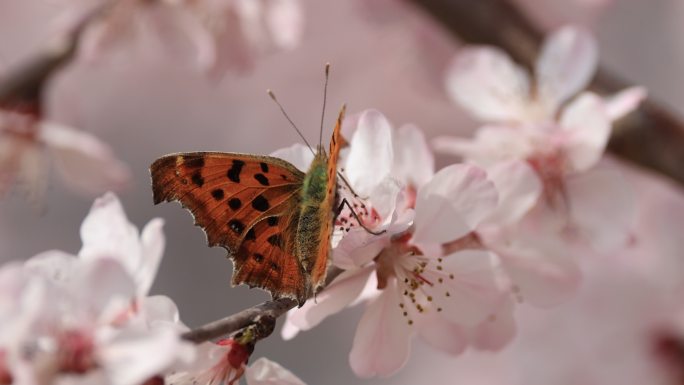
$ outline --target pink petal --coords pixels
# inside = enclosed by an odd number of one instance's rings
[[[501,162],[487,169],[488,178],[494,183],[499,194],[499,204],[496,210],[487,218],[486,223],[491,224],[510,224],[518,221],[536,204],[542,191],[542,185],[535,171],[531,168],[527,162],[520,160],[514,160],[506,162]]]
[[[566,180],[566,189],[570,202],[570,214],[572,222],[580,233],[589,239],[598,251],[607,252],[625,246],[636,222],[637,209],[634,191],[619,171],[604,166],[600,166]]]
[[[148,223],[143,230],[141,236],[142,247],[140,264],[135,275],[137,286],[138,296],[143,297],[147,295],[156,277],[157,273],[163,254],[165,246],[165,237],[163,231],[164,221],[159,218],[155,218]]]
[[[141,311],[144,315],[147,322],[151,324],[158,323],[158,322],[168,324],[176,324],[180,322],[180,319],[178,307],[172,299],[163,295],[156,295],[142,298],[140,306],[141,306]]]
[[[299,0],[280,0],[273,2],[269,2],[266,11],[266,21],[275,44],[279,47],[285,49],[293,49],[299,44],[302,38],[304,27],[304,18],[302,6]]]
[[[464,351],[468,343],[467,336],[462,326],[450,322],[439,316],[439,314],[434,308],[430,308],[424,314],[420,314],[416,319],[416,326],[418,334],[421,338],[431,346],[452,355],[459,355]]]
[[[270,155],[287,161],[292,164],[301,171],[306,172],[309,168],[313,160],[314,156],[311,149],[300,143],[293,144],[294,145],[274,151]]]
[[[104,323],[110,322],[120,315],[130,307],[131,302],[135,297],[135,283],[123,265],[117,260],[109,259],[79,260],[74,271],[74,276],[67,282],[72,294],[76,298],[80,299],[80,308],[92,311]]]
[[[530,88],[529,77],[525,70],[515,64],[506,53],[496,48],[479,47],[463,49],[459,52],[447,72],[446,87],[451,97],[478,118],[487,121],[520,121],[524,116],[524,109],[529,100]]]
[[[580,270],[574,258],[565,251],[562,244],[551,242],[549,237],[542,239],[543,233],[538,238],[524,240],[514,230],[494,244],[487,242],[500,258],[501,265],[514,286],[514,291],[523,301],[537,306],[546,307],[556,305],[566,300],[577,290],[581,277]]]
[[[623,117],[633,111],[636,110],[641,102],[646,99],[647,95],[646,89],[642,87],[630,87],[604,99],[604,103],[609,117],[611,121],[615,121]]]
[[[121,331],[112,339],[98,349],[97,356],[98,362],[106,372],[112,385],[121,385],[142,384],[147,380],[170,369],[179,362],[189,363],[195,355],[195,350],[192,344],[181,339],[176,331],[169,329],[161,329],[145,330],[128,328]]]
[[[358,325],[349,358],[351,367],[357,376],[364,378],[368,378],[376,376],[388,376],[399,370],[406,362],[409,355],[410,343],[413,332],[399,307],[400,299],[395,280],[391,280],[388,285],[375,300],[369,303]]]
[[[89,194],[98,194],[111,190],[121,190],[129,184],[130,174],[128,167],[123,163],[115,158],[109,146],[90,134],[67,127],[51,123],[42,123],[41,139],[47,144],[54,157],[56,167],[64,179],[66,186],[78,192]]]
[[[489,254],[483,251],[473,251],[469,250],[448,255],[443,258],[441,270],[430,269],[421,275],[432,284],[423,286],[425,293],[433,298],[433,306],[442,310],[439,314],[446,319],[452,322],[467,326],[473,326],[478,324],[491,314],[501,301],[502,293],[495,279],[494,270]]]
[[[496,208],[498,197],[493,183],[487,179],[485,171],[473,165],[458,164],[446,167],[438,172],[432,179],[418,191],[416,203],[416,211],[414,223],[415,227],[413,242],[418,243],[442,243],[459,238],[471,231]]]
[[[604,153],[611,130],[611,123],[601,99],[596,95],[588,92],[582,94],[568,106],[564,110],[560,119],[561,128],[567,135],[564,150],[573,171],[585,171],[595,165]]]
[[[499,351],[512,341],[517,331],[515,320],[513,312],[514,308],[512,301],[508,300],[493,314],[480,324],[469,330],[469,334],[470,344],[479,350],[494,351]]]
[[[374,272],[374,266],[369,266],[362,269],[345,271],[337,277],[321,292],[312,300],[306,302],[301,308],[291,310],[287,315],[286,323],[294,326],[300,330],[308,330],[316,326],[326,318],[342,310],[349,305],[360,295],[366,284],[369,278],[370,274]],[[287,334],[292,334],[292,330]]]
[[[438,137],[432,141],[435,151],[458,155],[481,166],[486,167],[493,165],[499,162],[514,159],[524,159],[536,150],[530,140],[516,127],[502,126],[482,126],[476,133],[474,139],[467,139],[444,137]]]
[[[395,131],[394,144],[394,158],[393,175],[405,184],[413,185],[414,188],[418,188],[427,183],[435,172],[434,157],[426,140],[424,133],[417,127],[413,125],[404,125]]]
[[[305,385],[304,382],[289,371],[278,364],[263,357],[261,357],[248,367],[245,373],[245,378],[248,385]]]
[[[78,256],[83,259],[108,258],[115,258],[122,262],[131,273],[135,273],[139,269],[142,258],[142,251],[137,228],[128,221],[120,202],[114,193],[108,193],[95,200],[90,212],[83,222],[80,232],[83,244]]]
[[[546,103],[549,113],[553,115],[558,107],[569,98],[584,89],[588,84],[595,72],[598,61],[598,50],[596,41],[590,32],[580,27],[569,26],[560,29],[547,38],[543,45],[541,53],[536,64],[536,72],[539,97],[542,102]]]
[[[390,173],[393,162],[392,128],[388,120],[378,110],[365,110],[359,119],[358,127],[350,141],[351,148],[346,161],[345,172],[348,180],[358,194],[362,196],[369,196],[380,180]]]

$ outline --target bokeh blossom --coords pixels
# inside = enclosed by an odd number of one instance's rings
[[[137,385],[162,374],[176,365],[190,362],[194,356],[194,347],[180,338],[177,309],[171,300],[163,296],[147,297],[147,292],[156,273],[155,262],[162,256],[164,240],[159,219],[149,223],[140,239],[136,228],[128,222],[116,196],[109,194],[96,201],[81,230],[84,246],[77,256],[55,250],[39,254],[22,263],[11,263],[0,268],[3,289],[0,293],[0,347],[3,376],[19,383],[90,383],[124,385]]]
[[[95,21],[83,38],[82,51],[87,60],[94,61],[104,56],[125,53],[127,58],[132,51],[147,59],[165,58],[180,63],[186,63],[215,77],[220,77],[228,70],[244,71],[251,68],[258,57],[271,51],[292,49],[300,42],[303,29],[303,14],[299,0],[173,0],[155,1],[126,0],[114,3],[105,14]],[[71,18],[98,3],[90,0],[67,4],[71,9],[65,18]]]
[[[108,190],[120,190],[128,185],[130,178],[130,171],[124,163],[115,157],[110,147],[89,133],[56,123],[39,119],[34,113],[4,109],[0,109],[0,195],[7,192],[12,186],[17,185],[28,193],[31,200],[37,204],[41,203],[49,182],[49,170],[54,167],[68,189],[89,196],[100,194]]]
[[[501,161],[525,160],[536,173],[543,187],[536,212],[544,224],[540,226],[587,240],[602,251],[624,245],[629,236],[634,217],[633,203],[629,187],[625,185],[619,173],[599,163],[606,147],[613,123],[634,109],[645,96],[644,90],[636,87],[628,89],[608,98],[602,98],[590,92],[583,92],[597,68],[597,45],[589,32],[575,27],[565,27],[552,34],[545,42],[535,66],[535,82],[530,81],[529,74],[498,49],[487,47],[466,48],[456,58],[447,76],[447,89],[455,100],[475,116],[488,123],[479,129],[473,139],[443,137],[433,140],[438,151],[459,155],[470,161],[488,168]]]

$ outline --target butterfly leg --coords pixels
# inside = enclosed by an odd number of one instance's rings
[[[338,171],[338,176],[344,183],[353,195],[355,198],[359,198],[365,200],[369,198],[365,197],[365,198],[358,196],[360,195],[356,193],[342,173]]]
[[[335,211],[335,218],[339,215],[343,209],[345,205],[350,209],[352,215],[362,228],[371,234],[376,235],[380,235],[386,232],[386,230],[384,230],[377,232],[370,229],[361,221],[354,209],[347,199],[343,198],[338,207]]]

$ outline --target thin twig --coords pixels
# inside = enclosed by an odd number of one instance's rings
[[[258,339],[262,339],[271,334],[275,325],[276,319],[297,306],[297,301],[287,298],[282,298],[277,300],[267,301],[255,306],[246,309],[222,319],[211,322],[183,334],[182,337],[187,340],[197,343],[208,341],[225,335],[230,334],[256,323],[262,328]],[[332,266],[328,271],[325,285],[329,285],[338,275],[342,273],[341,269]]]
[[[90,9],[63,35],[46,45],[43,51],[0,76],[0,106],[9,107],[17,105],[21,106],[32,105],[36,106],[40,105],[42,93],[48,80],[66,64],[72,61],[75,56],[78,47],[78,43],[84,30],[95,20],[110,9],[116,1],[108,1]]]
[[[504,49],[514,60],[531,69],[543,40],[543,34],[539,28],[533,24],[515,4],[509,0],[411,0],[415,5],[424,10],[460,39],[468,43],[494,45]],[[679,182],[684,184],[684,123],[663,105],[650,97],[635,112],[618,122],[609,144],[609,150],[618,156],[671,177]],[[591,83],[591,89],[603,94],[614,93],[631,85],[602,65]]]

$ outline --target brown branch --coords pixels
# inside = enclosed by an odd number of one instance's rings
[[[536,58],[543,39],[543,33],[509,0],[410,0],[414,4],[428,13],[459,38],[468,43],[495,45],[507,51],[515,61],[531,68]],[[684,184],[684,122],[651,97],[633,113],[618,123],[609,144],[609,151],[641,166],[657,171]],[[613,93],[630,86],[627,82],[601,65],[591,84],[592,89],[603,94]]]
[[[282,298],[277,300],[267,301],[258,305],[249,308],[219,320],[211,322],[200,327],[187,332],[181,336],[185,339],[197,343],[207,341],[228,334],[232,333],[258,322],[260,318],[269,317],[274,325],[276,319],[297,305],[297,301],[287,298]],[[264,338],[270,334],[270,332],[261,337]]]
[[[72,61],[76,53],[81,35],[88,25],[110,9],[117,2],[113,0],[94,7],[84,14],[70,30],[47,45],[43,51],[0,76],[0,106],[9,107],[19,106],[24,107],[32,107],[39,113],[42,93],[48,80],[66,64]]]
[[[257,339],[259,340],[267,337],[274,331],[276,319],[297,306],[297,301],[287,298],[282,298],[277,300],[267,301],[216,321],[214,321],[187,332],[181,336],[185,339],[197,343],[208,341],[222,336],[236,332],[252,325],[257,325]],[[326,282],[326,286],[330,284],[338,275],[342,273],[341,269],[332,266],[328,271]]]

